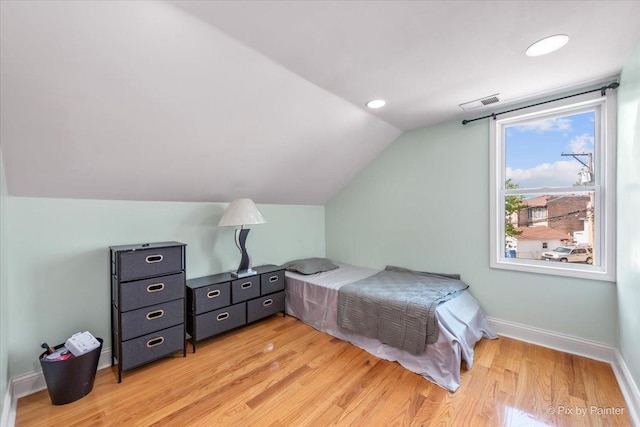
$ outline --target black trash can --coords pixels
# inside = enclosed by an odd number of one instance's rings
[[[49,394],[53,405],[61,405],[73,402],[87,395],[93,388],[98,363],[102,348],[103,340],[96,337],[100,344],[98,348],[77,357],[71,357],[65,360],[56,361],[43,359],[48,354],[45,352],[40,355],[40,362]],[[62,347],[64,344],[55,347],[56,350]]]

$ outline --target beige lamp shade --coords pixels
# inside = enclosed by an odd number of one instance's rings
[[[246,249],[246,240],[250,230],[244,227],[245,225],[264,224],[266,221],[252,200],[247,198],[233,200],[228,206],[223,216],[217,226],[240,226],[241,228],[235,230],[235,243],[241,253],[241,260],[237,271],[231,273],[232,277],[244,277],[257,274],[257,271],[251,269],[251,260]]]
[[[258,224],[264,224],[266,221],[254,202],[248,198],[234,199],[228,206],[223,216],[217,226],[238,226]]]

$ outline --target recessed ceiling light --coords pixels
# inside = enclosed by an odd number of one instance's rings
[[[532,57],[545,55],[553,52],[559,49],[565,45],[569,41],[569,37],[564,34],[559,34],[551,36],[542,39],[536,42],[529,46],[525,52],[527,56],[532,56]]]
[[[375,99],[369,101],[365,104],[368,108],[372,109],[376,109],[384,107],[386,105],[386,101],[382,99]]]

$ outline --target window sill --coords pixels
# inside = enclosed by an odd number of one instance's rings
[[[491,260],[490,267],[496,269],[503,269],[531,273],[552,275],[602,281],[615,282],[615,272],[610,269],[608,270],[602,266],[597,266],[575,263],[564,263],[553,261],[547,261],[529,260],[513,258],[500,258],[497,260]]]

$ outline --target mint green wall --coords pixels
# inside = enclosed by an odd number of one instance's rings
[[[8,301],[7,297],[8,291],[7,278],[7,271],[5,259],[7,253],[6,248],[7,215],[7,194],[4,167],[0,146],[0,415],[2,412],[2,407],[6,393],[9,379],[8,366],[8,340],[9,328]]]
[[[231,270],[238,267],[239,253],[235,246],[233,228],[217,228],[216,224],[223,214],[226,204],[49,199],[8,197],[12,221],[6,246],[12,249],[7,253],[9,293],[9,317],[13,326],[9,332],[9,370],[12,377],[39,369],[37,358],[42,340],[56,345],[76,332],[86,330],[105,339],[105,347],[110,347],[110,292],[108,246],[115,245],[174,240],[187,243],[187,278],[195,277]],[[246,244],[254,265],[284,262],[294,258],[308,256],[324,256],[324,206],[258,205],[268,223],[252,227]]]
[[[638,43],[625,66],[621,75],[621,84],[618,90],[618,212],[617,224],[618,228],[617,253],[619,323],[619,339],[620,351],[633,377],[636,384],[640,385],[640,306],[640,43]]]
[[[329,258],[366,266],[381,268],[388,264],[430,271],[460,273],[489,316],[500,319],[612,345],[616,343],[616,289],[613,283],[489,269],[489,121],[483,120],[464,126],[458,121],[404,133],[335,197],[326,205],[326,251]]]

